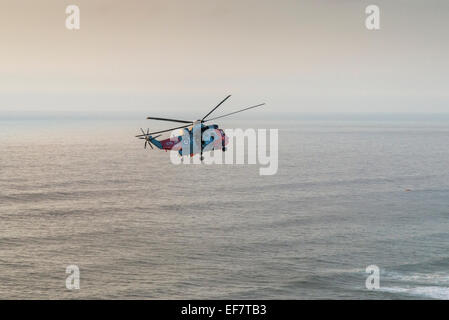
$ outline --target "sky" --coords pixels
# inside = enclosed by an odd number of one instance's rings
[[[445,0],[398,0],[392,1],[336,0],[229,0],[225,1],[209,0],[68,0],[0,0],[0,35],[2,46],[0,53],[0,116],[49,114],[161,115],[170,114],[205,113],[229,93],[233,95],[225,112],[266,101],[266,113],[373,113],[378,112],[431,113],[449,112],[449,40],[449,2]],[[79,5],[81,18],[81,30],[69,30],[65,28],[66,5]],[[373,3],[380,7],[380,30],[367,30],[365,7]]]

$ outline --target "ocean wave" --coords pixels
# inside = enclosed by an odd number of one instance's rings
[[[389,271],[384,271],[382,274],[380,291],[396,294],[407,295],[424,298],[437,299],[449,299],[449,273],[441,271],[424,273],[422,272],[411,272]],[[382,282],[386,283],[387,285],[382,285]]]
[[[400,294],[404,294],[423,297],[424,298],[438,299],[447,300],[449,299],[449,287],[433,286],[419,286],[415,287],[406,287],[408,288],[400,287],[381,287],[379,290],[384,292]]]
[[[385,276],[391,280],[395,280],[403,282],[410,282],[430,284],[449,284],[449,274],[441,272],[433,273],[414,273],[404,274],[396,272],[385,272]]]

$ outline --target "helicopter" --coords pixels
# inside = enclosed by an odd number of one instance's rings
[[[153,120],[183,123],[184,125],[177,127],[155,132],[149,132],[148,128],[146,132],[141,128],[142,134],[136,135],[137,138],[145,140],[144,149],[148,145],[154,150],[154,146],[165,151],[172,150],[178,151],[179,155],[183,157],[183,146],[190,145],[189,153],[191,157],[199,153],[201,161],[203,158],[203,151],[219,150],[220,148],[224,153],[229,140],[224,131],[216,124],[205,125],[205,123],[258,107],[265,105],[265,103],[255,105],[220,116],[207,119],[210,115],[228,99],[232,96],[228,95],[201,119],[194,121],[155,117],[148,117],[145,119]],[[182,129],[184,133],[162,140],[156,140],[164,133]],[[200,132],[200,135],[193,133]]]

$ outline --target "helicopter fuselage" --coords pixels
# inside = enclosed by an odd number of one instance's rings
[[[201,153],[205,150],[209,151],[222,149],[224,151],[227,149],[224,147],[228,144],[229,140],[222,129],[219,129],[218,125],[205,125],[201,124],[201,132],[199,132],[199,128],[196,123],[191,127],[183,129],[183,134],[162,140],[152,142],[159,148],[165,150],[174,150],[178,151],[180,155],[183,155],[183,148],[190,147],[187,154],[193,155]]]

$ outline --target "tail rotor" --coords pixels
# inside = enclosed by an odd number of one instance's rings
[[[145,148],[146,150],[147,144],[153,149],[155,149],[154,148],[151,142],[151,139],[154,139],[162,135],[158,135],[154,137],[151,136],[149,132],[149,128],[148,127],[146,134],[145,131],[141,128],[142,135],[138,135],[139,139],[144,139],[145,141],[144,149]]]

